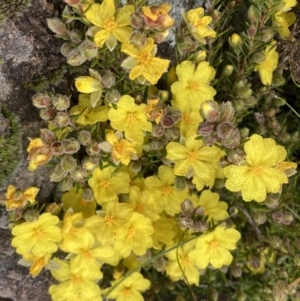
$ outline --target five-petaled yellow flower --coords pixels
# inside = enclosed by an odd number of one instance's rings
[[[119,279],[111,282],[112,287],[113,286],[120,282],[108,295],[107,297],[110,299],[114,299],[117,301],[126,301],[124,300],[133,301],[140,301],[144,300],[142,295],[141,293],[148,289],[150,286],[150,282],[149,280],[144,278],[143,275],[137,272],[133,272],[130,276],[125,276],[124,282],[123,280],[121,283]]]
[[[234,229],[226,228],[223,226],[217,226],[212,232],[206,233],[197,238],[196,243],[196,248],[189,253],[189,258],[192,262],[196,264],[199,269],[204,269],[210,264],[215,268],[220,268],[224,265],[230,265],[233,258],[229,250],[233,250],[236,249],[236,243],[241,237],[240,233]]]
[[[167,154],[166,158],[174,162],[175,163],[174,170],[174,174],[180,176],[184,176],[188,178],[194,177],[198,180],[202,180],[202,185],[195,183],[198,190],[202,190],[204,185],[212,187],[214,183],[216,172],[216,165],[224,154],[224,153],[214,146],[205,146],[202,140],[196,140],[197,135],[190,135],[185,140],[184,145],[176,142],[171,142],[166,146]]]
[[[104,42],[111,52],[116,47],[118,39],[122,43],[128,43],[132,30],[130,26],[130,16],[134,11],[134,7],[131,5],[125,5],[116,13],[115,5],[114,0],[104,0],[101,4],[95,3],[91,5],[85,13],[86,18],[93,24],[97,27],[92,28],[91,31],[94,36],[94,41],[96,45],[100,48],[103,48]]]
[[[181,107],[185,105],[190,106],[193,110],[199,110],[201,103],[208,100],[212,100],[216,93],[215,89],[213,87],[209,86],[209,82],[214,78],[215,74],[215,70],[210,66],[208,62],[200,62],[196,67],[194,63],[190,61],[184,61],[176,67],[176,73],[178,76],[178,81],[174,82],[171,87],[172,92],[176,98],[174,101],[174,107]],[[184,103],[184,105],[176,104],[177,102]]]
[[[48,213],[42,213],[36,221],[30,222],[25,222],[19,225],[14,226],[11,233],[15,236],[12,241],[12,246],[16,248],[16,252],[23,255],[30,252],[34,255],[38,257],[42,257],[47,254],[51,254],[57,251],[58,248],[57,243],[61,241],[61,229],[57,225],[59,221],[59,218]]]
[[[224,168],[223,172],[227,179],[225,185],[228,190],[235,192],[241,191],[243,199],[247,202],[253,200],[260,202],[265,201],[267,193],[277,193],[281,190],[281,185],[288,182],[288,178],[284,171],[286,169],[296,168],[298,164],[291,162],[283,162],[287,155],[286,151],[283,146],[277,145],[273,139],[269,138],[264,139],[260,135],[255,134],[250,137],[250,140],[245,143],[244,150],[246,154],[245,162],[239,166],[234,165],[230,165]]]
[[[208,16],[204,16],[204,10],[202,7],[198,7],[200,8],[190,10],[184,15],[188,28],[190,32],[194,37],[194,38],[200,42],[205,44],[206,42],[205,38],[208,37],[212,37],[212,38],[216,37],[216,33],[213,29],[209,27],[209,23],[212,21],[212,17]]]
[[[272,84],[273,72],[277,67],[278,63],[278,58],[279,56],[277,51],[276,53],[276,46],[273,46],[277,43],[274,40],[265,50],[265,60],[256,65],[254,70],[259,72],[261,80],[264,85],[270,85]]]
[[[169,60],[162,59],[155,57],[157,51],[157,47],[152,38],[148,38],[146,45],[140,48],[140,49],[131,44],[123,44],[121,50],[123,52],[130,56],[123,61],[121,66],[127,70],[130,70],[129,77],[132,81],[133,80],[137,79],[140,83],[144,84],[148,82],[153,85],[159,80],[164,72],[166,72],[170,62]]]
[[[132,97],[128,95],[122,96],[117,104],[117,109],[111,108],[108,113],[108,117],[111,122],[111,125],[114,129],[125,132],[125,136],[126,138],[139,144],[143,144],[144,138],[144,131],[150,132],[152,129],[152,125],[147,119],[146,110],[147,106],[144,104],[137,105]]]

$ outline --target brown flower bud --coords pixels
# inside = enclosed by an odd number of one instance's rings
[[[241,277],[242,273],[242,268],[239,266],[236,265],[232,267],[231,270],[232,275],[236,278],[237,278]]]
[[[253,255],[251,255],[249,259],[249,265],[255,269],[258,269],[260,267],[261,261],[260,257]]]
[[[282,245],[283,242],[282,239],[277,236],[272,236],[271,238],[270,236],[269,242],[272,247],[272,248],[277,249],[279,249]]]
[[[273,295],[274,301],[281,301],[288,295],[289,291],[289,287],[288,283],[282,280],[278,280],[274,287],[273,288]]]
[[[266,28],[264,29],[262,29],[261,34],[261,41],[265,43],[267,43],[271,41],[273,39],[274,35],[274,31],[270,29]]]
[[[89,131],[83,130],[77,133],[78,140],[81,145],[87,146],[91,141],[91,133]]]
[[[195,208],[194,209],[194,205],[190,199],[185,199],[180,205],[180,210],[182,214],[183,215],[187,216],[191,216],[192,215]]]
[[[95,141],[91,141],[89,145],[86,147],[86,151],[88,155],[93,156],[98,155],[100,152],[100,148],[97,142]]]
[[[133,31],[130,38],[130,43],[134,45],[135,47],[140,48],[144,47],[147,43],[147,35],[144,33],[140,31]]]
[[[215,124],[211,123],[204,121],[206,122],[202,122],[199,126],[198,129],[197,134],[204,137],[208,137],[209,136],[214,132],[215,128]]]
[[[58,204],[54,202],[53,203],[47,204],[45,208],[45,212],[49,212],[53,215],[56,215],[57,216],[60,212],[62,208],[62,204]]]
[[[82,167],[75,167],[77,168],[73,171],[72,171],[71,175],[72,179],[78,182],[82,182],[87,176],[87,170]]]
[[[82,33],[81,31],[77,29],[74,29],[69,32],[69,37],[72,42],[76,44],[79,44],[82,40]]]
[[[199,206],[195,208],[193,212],[193,217],[195,218],[199,218],[203,216],[204,216],[205,210],[203,207]]]
[[[56,34],[56,37],[65,38],[67,38],[68,34],[68,31],[65,24],[64,23],[60,18],[48,18],[47,20],[47,24],[49,29]]]
[[[227,139],[233,136],[234,132],[236,129],[234,125],[230,122],[223,122],[219,124],[218,124],[216,128],[216,133],[219,138],[223,139]]]
[[[137,14],[139,13],[134,13],[132,14],[131,15],[131,26],[135,29],[139,29],[143,28],[145,24],[143,18],[139,15]]]
[[[121,96],[120,92],[116,89],[112,89],[105,92],[104,100],[109,103],[113,104],[117,104],[119,100],[121,97]]]
[[[56,110],[53,108],[51,107],[47,107],[49,108],[41,109],[40,111],[40,115],[41,119],[45,120],[46,121],[52,120],[56,115]]]
[[[67,175],[67,171],[66,171],[62,168],[60,163],[58,163],[50,172],[50,181],[53,182],[59,182]]]
[[[102,82],[101,82],[104,88],[109,89],[110,89],[115,85],[116,81],[116,77],[109,71],[107,71],[102,77]]]
[[[256,211],[258,212],[254,212],[253,215],[254,222],[258,225],[261,225],[265,223],[267,219],[266,213],[264,212]]]
[[[246,301],[247,299],[247,295],[242,290],[238,290],[236,296],[236,300],[239,301]]]
[[[50,144],[55,141],[56,138],[55,133],[50,130],[46,128],[42,128],[41,130],[40,128],[40,137],[42,140],[48,144]]]
[[[63,56],[68,57],[68,56],[70,53],[74,48],[73,44],[69,42],[64,43],[61,47],[60,50],[60,51]]]
[[[39,216],[39,212],[35,209],[28,209],[23,216],[26,222],[33,222],[37,220]]]
[[[129,165],[129,169],[135,173],[139,173],[137,172],[141,171],[142,165],[141,166],[141,161],[137,160],[138,161],[131,161]]]
[[[81,56],[85,59],[89,60],[89,61],[98,56],[98,48],[95,43],[88,39],[86,39],[78,46],[78,50]]]
[[[77,163],[75,159],[72,156],[68,155],[63,155],[61,159],[60,164],[63,170],[67,171],[68,172],[74,171],[77,165]]]
[[[59,189],[62,191],[68,191],[73,187],[73,183],[74,181],[72,177],[71,176],[67,176],[61,180],[58,185]]]
[[[60,127],[64,127],[68,125],[70,121],[70,120],[69,116],[67,112],[64,112],[58,111],[53,121],[54,124]]]
[[[228,161],[232,164],[233,164],[237,165],[243,161],[245,157],[245,153],[241,150],[240,149],[236,149],[232,151],[228,151],[227,158]]]
[[[159,272],[164,272],[166,268],[166,261],[163,256],[161,256],[157,258],[154,262],[154,268]]]
[[[174,185],[176,188],[176,189],[180,191],[185,189],[187,184],[186,181],[185,177],[176,177],[175,180]]]
[[[236,1],[230,1],[227,5],[227,9],[229,10],[233,10],[234,9],[236,5]]]
[[[294,257],[294,261],[295,265],[298,265],[296,266],[300,267],[300,254],[296,254]]]
[[[35,107],[40,108],[48,108],[51,104],[51,96],[45,93],[36,93],[32,98],[32,102]]]
[[[284,212],[282,217],[282,221],[281,223],[285,225],[290,225],[294,220],[294,215],[293,217],[292,213],[288,212]]]
[[[206,101],[202,103],[200,109],[200,113],[203,119],[204,119],[208,122],[213,123],[219,120],[220,114],[220,110],[218,104],[214,101]]]
[[[250,60],[253,63],[258,63],[256,64],[263,62],[266,58],[265,51],[261,51],[257,52],[251,55]]]
[[[77,152],[80,148],[80,143],[74,138],[70,138],[62,141],[64,146],[64,153],[67,154],[73,154]]]
[[[79,66],[85,62],[87,60],[85,56],[82,55],[78,48],[75,48],[68,53],[67,58],[67,63],[71,65],[72,66]]]
[[[15,222],[19,220],[23,217],[24,211],[24,209],[16,208],[16,209],[8,211],[7,212],[7,218],[9,222]]]
[[[171,128],[165,129],[165,133],[164,134],[165,138],[169,141],[173,141],[178,139],[180,136],[180,132],[179,128],[175,127]]]
[[[259,11],[258,10],[254,5],[250,5],[250,7],[248,9],[247,15],[250,22],[253,23],[257,21],[260,15]]]
[[[50,146],[50,150],[53,155],[59,155],[63,154],[65,150],[64,147],[63,143],[60,141],[55,141],[53,142],[52,142]]]
[[[208,292],[209,294],[210,300],[214,301],[218,301],[219,300],[219,296],[218,292],[215,288],[211,287],[210,287]]]
[[[247,30],[247,33],[249,37],[254,37],[257,31],[257,30],[256,26],[255,26],[251,24]]]
[[[64,111],[68,109],[70,105],[70,98],[65,95],[58,94],[52,98],[52,103],[55,108],[59,111]]]
[[[152,136],[155,138],[159,138],[163,136],[165,130],[163,126],[161,124],[155,125],[157,124],[153,125],[152,130]]]

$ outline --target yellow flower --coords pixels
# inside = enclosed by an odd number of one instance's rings
[[[164,247],[170,247],[174,245],[175,243],[175,236],[177,232],[174,226],[174,221],[177,221],[172,217],[166,217],[162,215],[159,219],[153,222],[154,232],[152,236],[153,242],[153,248],[160,250]]]
[[[147,81],[152,85],[156,84],[161,77],[164,72],[166,72],[170,62],[169,60],[162,59],[155,57],[157,51],[157,47],[154,43],[154,41],[152,38],[148,38],[146,45],[139,49],[130,44],[123,44],[121,50],[123,52],[130,56],[124,60],[121,65],[124,69],[130,70],[129,77],[132,80],[137,79],[142,85]]]
[[[77,90],[81,93],[89,93],[87,94],[100,90],[102,90],[102,86],[100,81],[90,76],[80,76],[75,79],[75,85]]]
[[[287,153],[283,146],[276,145],[276,142],[270,138],[265,139],[256,134],[251,136],[244,146],[244,150],[246,154],[245,162],[241,166],[230,165],[224,168],[223,172],[226,178],[225,187],[229,190],[235,192],[241,191],[243,200],[247,202],[253,200],[260,202],[265,201],[267,193],[277,193],[281,190],[281,185],[288,182],[288,178],[283,169],[297,168],[297,164],[292,162],[282,162],[286,157]]]
[[[189,30],[190,32],[194,37],[194,38],[200,42],[205,44],[206,42],[205,38],[208,37],[216,37],[216,32],[208,26],[212,19],[210,16],[204,16],[204,10],[201,6],[200,8],[189,10],[184,16],[186,22]]]
[[[89,95],[81,94],[79,96],[79,104],[75,106],[73,106],[70,110],[70,112],[74,118],[76,123],[80,125],[90,125],[94,124],[98,122],[103,122],[107,120],[108,118],[108,110],[107,106],[103,106],[97,105],[97,106],[93,108],[91,104],[90,97]]]
[[[100,48],[103,48],[104,42],[111,52],[116,46],[118,40],[122,43],[128,43],[132,30],[130,26],[130,16],[134,11],[134,7],[131,5],[125,5],[120,9],[116,15],[114,0],[104,0],[101,5],[97,3],[92,4],[91,6],[85,13],[86,18],[93,24],[97,27],[93,30],[95,44]]]
[[[209,82],[214,78],[215,74],[215,70],[210,66],[208,62],[201,62],[196,66],[190,61],[184,61],[176,67],[176,73],[178,76],[178,81],[174,82],[171,87],[171,92],[175,95],[175,99],[173,101],[175,107],[180,107],[189,104],[192,109],[196,111],[199,111],[201,103],[208,100],[212,100],[216,93],[216,91],[210,85],[209,87]]]
[[[216,166],[220,159],[224,154],[221,150],[214,146],[205,146],[202,140],[196,140],[197,135],[190,135],[185,140],[184,145],[176,142],[171,142],[166,146],[167,154],[166,158],[174,162],[175,163],[174,170],[174,174],[180,176],[185,176],[188,178],[195,177],[202,180],[204,184],[210,187],[214,184],[215,177],[216,173]],[[204,187],[197,187],[198,190],[200,190]]]
[[[40,166],[47,164],[50,160],[52,156],[51,151],[49,146],[43,143],[43,142],[40,138],[32,139],[28,138],[30,139],[30,143],[28,147],[27,148],[28,155],[27,160],[30,160],[28,167],[28,171],[33,171],[39,167]]]
[[[6,197],[6,203],[5,201],[6,206],[6,210],[13,210],[18,208],[22,208],[26,206],[29,201],[30,205],[35,203],[35,199],[39,191],[39,188],[35,187],[31,187],[25,190],[24,192],[16,190],[16,189],[13,185],[9,185],[9,186],[5,195]]]
[[[74,188],[71,189],[71,190],[67,192],[63,195],[61,200],[63,204],[63,209],[66,213],[71,207],[73,213],[82,212],[84,218],[87,218],[95,214],[96,204],[96,203],[95,199],[94,199],[90,201],[86,201],[83,196],[83,189],[79,189],[78,191]]]
[[[47,254],[51,254],[57,251],[58,249],[57,243],[61,241],[61,229],[57,225],[59,220],[57,216],[53,216],[49,213],[42,213],[36,221],[30,222],[25,222],[19,225],[14,226],[11,233],[15,236],[11,242],[12,246],[16,248],[16,252],[23,255],[23,254],[31,252],[34,255],[38,257],[42,257]]]
[[[115,164],[119,164],[120,162],[124,165],[128,165],[129,164],[131,160],[138,160],[137,151],[135,147],[135,143],[129,141],[125,139],[123,139],[123,135],[120,131],[115,132],[110,130],[106,133],[105,139],[106,137],[106,141],[99,143],[99,147],[104,151],[107,152],[111,152],[112,159]]]
[[[196,203],[195,201],[194,203],[195,207],[196,207],[200,206],[204,208],[204,215],[208,215],[210,221],[212,219],[216,221],[222,220],[226,219],[229,215],[227,211],[228,207],[227,203],[223,202],[224,201],[219,201],[219,195],[218,193],[214,193],[209,190],[206,190],[202,191],[200,196]]]
[[[270,85],[272,84],[273,72],[277,67],[278,63],[278,59],[279,55],[276,51],[276,46],[273,46],[277,43],[274,40],[265,50],[265,60],[256,65],[254,69],[255,71],[259,71],[260,76],[261,80],[264,85]]]
[[[198,110],[194,110],[192,106],[188,103],[184,102],[179,102],[173,101],[173,107],[177,109],[181,112],[181,119],[179,123],[180,132],[181,136],[185,136],[190,133],[192,133],[196,134],[198,129],[199,125],[203,120]]]
[[[144,104],[137,105],[132,97],[128,95],[123,95],[120,99],[117,105],[117,109],[111,108],[108,113],[108,117],[111,122],[111,125],[114,129],[125,132],[125,137],[130,140],[138,143],[139,144],[143,144],[144,138],[144,131],[150,132],[152,129],[152,124],[147,121],[146,110],[146,105]]]
[[[132,250],[136,255],[141,256],[145,254],[147,250],[153,246],[153,241],[151,236],[154,231],[152,221],[148,218],[141,214],[134,212],[132,216],[129,221],[129,226],[126,230],[121,228],[117,231],[114,246],[115,250],[120,253],[124,257],[128,257]]]
[[[160,213],[164,210],[168,215],[173,215],[180,212],[180,205],[188,196],[189,194],[187,186],[184,190],[179,190],[174,186],[175,180],[175,176],[173,168],[162,165],[158,170],[158,176],[150,176],[145,179],[145,187],[149,194],[151,202],[153,203],[153,207],[156,211]]]
[[[277,11],[273,16],[273,24],[271,24],[275,27],[279,27],[277,29],[281,37],[285,38],[289,37],[290,33],[289,27],[296,21],[296,16],[294,12],[287,12],[291,10],[291,8],[297,5],[297,1],[295,0],[285,0],[280,3],[276,9]]]
[[[95,281],[100,279],[98,278],[94,278],[95,275],[92,273],[88,274],[84,277],[79,273],[72,272],[70,269],[70,263],[65,260],[61,260],[55,257],[54,261],[61,268],[51,270],[52,276],[57,280],[61,282],[60,284],[55,284],[50,286],[49,291],[51,295],[53,301],[75,301],[102,301],[100,288]]]
[[[30,266],[30,274],[33,278],[34,277],[38,276],[44,267],[48,267],[47,266],[52,255],[53,254],[47,254],[41,257],[36,256],[31,253],[27,253],[22,255],[24,257],[17,263],[23,266]]]
[[[182,279],[184,274],[187,279],[189,284],[199,285],[199,281],[200,275],[199,270],[193,262],[189,258],[189,253],[193,250],[195,245],[195,241],[193,240],[185,244],[181,247],[178,247],[178,250],[176,249],[166,253],[165,255],[168,259],[166,267],[166,274],[174,281],[178,281]],[[177,251],[178,253],[178,260],[177,257]]]
[[[85,221],[84,227],[90,231],[93,232],[99,242],[105,244],[114,242],[115,237],[115,233],[120,229],[128,229],[129,225],[129,221],[133,213],[132,208],[127,204],[115,202],[108,202],[100,212],[96,215],[92,216]]]
[[[128,173],[123,172],[119,171],[116,171],[114,167],[108,166],[103,169],[97,168],[93,171],[92,176],[88,181],[89,186],[92,188],[97,202],[99,205],[103,205],[104,203],[118,200],[118,195],[122,193],[129,193],[130,182],[130,178]]]
[[[159,6],[143,6],[142,9],[142,16],[146,24],[146,26],[152,29],[158,28],[161,29],[166,29],[170,27],[174,24],[174,19],[169,16],[168,14],[171,9],[171,5],[166,3],[164,3]]]
[[[116,301],[140,301],[144,300],[142,295],[141,293],[148,289],[150,286],[150,281],[147,279],[143,278],[143,275],[137,272],[133,272],[130,276],[126,276],[126,275],[122,278],[111,282],[112,287],[121,281],[122,281],[119,285],[114,288],[108,295],[107,298],[112,299],[116,299]],[[124,280],[122,279],[125,278]]]
[[[233,250],[236,249],[236,243],[241,237],[240,233],[234,229],[229,229],[222,226],[217,226],[212,232],[206,233],[197,238],[196,241],[195,249],[190,252],[188,257],[192,262],[196,264],[199,269],[204,269],[210,264],[215,268],[220,268],[224,265],[230,265],[233,258],[229,250]]]

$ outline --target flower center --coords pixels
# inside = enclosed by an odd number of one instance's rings
[[[135,230],[134,228],[129,228],[128,231],[128,236],[132,237],[133,236],[134,236],[136,231]]]
[[[167,195],[171,194],[172,190],[173,189],[169,186],[164,186],[162,189],[165,195]]]
[[[185,266],[189,266],[190,265],[190,261],[188,257],[189,256],[183,256],[182,259],[182,265]]]
[[[219,246],[219,242],[216,240],[212,240],[210,243],[210,247],[213,249],[217,248]]]
[[[127,116],[127,122],[128,122],[132,124],[136,124],[137,122],[137,118],[136,118],[134,113],[128,113]]]
[[[36,229],[35,236],[37,239],[42,239],[44,236],[45,235],[41,232],[43,231],[37,230]]]
[[[80,284],[82,282],[82,278],[77,276],[71,276],[71,278],[70,279],[73,284]]]
[[[144,212],[145,210],[145,206],[142,204],[140,204],[136,206],[136,211],[140,213]]]
[[[90,252],[88,251],[87,251],[83,252],[84,259],[85,258],[87,259],[92,258],[92,256]]]
[[[107,18],[104,23],[104,26],[107,31],[111,31],[112,30],[116,27],[116,23],[114,17],[110,18]]]
[[[131,291],[130,287],[124,287],[123,291],[123,295],[126,296],[130,295]]]
[[[110,225],[114,224],[114,218],[112,216],[108,215],[107,216],[106,214],[105,219],[106,224]]]
[[[251,168],[251,173],[255,175],[259,175],[262,174],[263,170],[263,167],[261,166],[254,166],[252,167]]]
[[[192,152],[188,154],[187,159],[189,162],[195,162],[197,158],[197,153],[196,152]]]
[[[106,188],[109,186],[110,186],[110,182],[106,180],[102,180],[99,182],[99,186]]]
[[[149,54],[144,53],[142,54],[138,57],[138,63],[144,65],[146,65],[150,62],[151,56],[147,55]]]
[[[88,202],[86,200],[82,199],[81,198],[80,203],[82,207],[87,207],[88,206]]]
[[[188,88],[191,90],[195,90],[195,91],[199,90],[200,85],[198,83],[194,82],[189,82]]]

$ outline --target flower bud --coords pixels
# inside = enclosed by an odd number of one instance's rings
[[[139,29],[143,28],[145,24],[143,18],[139,15],[137,13],[133,13],[132,15],[131,13],[131,19],[130,17],[131,21],[130,19],[131,23],[131,26],[135,29]]]
[[[73,44],[69,42],[67,42],[63,44],[60,49],[61,54],[65,57],[67,57],[69,54],[74,48]]]
[[[86,147],[86,151],[88,155],[93,156],[98,155],[100,152],[100,148],[97,142],[95,141],[91,141],[89,145]]]
[[[283,298],[287,296],[289,292],[289,287],[288,283],[282,280],[278,280],[273,289],[273,295],[274,301],[279,301],[283,300]]]
[[[19,220],[23,217],[24,210],[22,207],[22,209],[20,208],[16,208],[16,209],[8,211],[7,214],[7,218],[9,222],[15,222]]]
[[[230,122],[223,122],[219,124],[218,124],[216,128],[216,133],[219,138],[223,139],[227,139],[233,136],[233,135],[236,130],[235,126]]]
[[[191,60],[195,62],[196,64],[200,64],[199,63],[204,61],[207,55],[205,51],[204,50],[200,50],[198,51],[192,55],[192,56]]]
[[[266,58],[265,51],[261,51],[257,52],[251,55],[250,60],[253,63],[258,63],[256,64],[263,62]]]
[[[252,96],[249,97],[243,100],[244,102],[245,107],[252,107],[256,105],[258,101],[258,99]],[[252,89],[251,92],[252,94]]]
[[[83,130],[77,133],[78,141],[81,145],[87,146],[91,141],[91,133],[89,131]]]
[[[261,263],[261,259],[257,256],[253,255],[251,255],[249,259],[249,264],[252,268],[257,269],[259,268]]]
[[[282,224],[283,218],[283,213],[281,211],[277,211],[272,213],[272,217],[274,221],[275,222],[279,224]]]
[[[64,153],[67,154],[73,154],[79,151],[80,147],[80,143],[74,138],[70,138],[62,141],[64,146]]]
[[[259,13],[257,9],[254,5],[251,5],[248,9],[247,15],[250,22],[253,23],[257,21],[259,16]]]
[[[269,242],[272,247],[272,248],[277,249],[279,249],[282,245],[283,242],[282,239],[277,236],[272,236],[271,238],[270,236]]]
[[[195,218],[199,218],[203,216],[204,216],[205,210],[203,207],[199,206],[195,208],[193,212],[193,217]]]
[[[50,150],[52,154],[52,155],[56,155],[57,156],[63,154],[65,150],[64,147],[63,143],[60,141],[55,141],[53,142],[52,142],[50,146]]]
[[[134,45],[135,47],[140,48],[144,47],[147,43],[147,35],[145,33],[138,31],[133,31],[130,38],[130,43]]]
[[[113,104],[117,104],[119,100],[121,97],[121,96],[120,92],[116,89],[112,89],[105,92],[104,100],[109,103]]]
[[[161,124],[155,125],[157,124],[153,125],[152,130],[152,137],[155,138],[159,138],[163,136],[165,130],[163,126]]]
[[[285,225],[289,225],[294,221],[294,217],[293,217],[292,213],[288,212],[284,212],[283,214],[281,223]]]
[[[249,98],[252,94],[252,90],[249,88],[245,86],[245,87],[240,88],[237,90],[237,94],[239,98],[245,99]]]
[[[51,96],[45,93],[36,93],[32,98],[32,102],[35,107],[40,108],[48,108],[51,104]]]
[[[209,136],[214,132],[215,128],[215,124],[211,123],[204,121],[206,122],[202,122],[199,126],[198,129],[197,134],[204,137],[208,137]]]
[[[242,273],[242,268],[239,266],[236,265],[232,267],[231,270],[232,275],[236,278],[237,278],[241,277]]]
[[[205,221],[196,221],[198,220],[194,221],[193,222],[190,227],[190,230],[194,232],[204,232],[208,230],[209,228],[209,224]]]
[[[154,262],[154,268],[159,272],[164,272],[166,268],[166,261],[163,256],[161,256],[157,258]]]
[[[169,128],[165,130],[164,137],[169,141],[173,141],[177,140],[180,136],[180,129],[176,127],[172,127],[174,128]]]
[[[274,37],[274,33],[273,30],[265,28],[266,29],[262,29],[261,34],[261,41],[265,43],[266,43],[270,42],[273,38]]]
[[[52,99],[52,103],[55,108],[59,111],[64,111],[68,109],[70,105],[70,99],[66,95],[56,94]]]
[[[53,182],[59,182],[67,175],[67,171],[66,171],[62,168],[60,163],[58,163],[54,168],[54,170],[53,168],[51,172],[50,170],[50,181]]]
[[[75,170],[71,172],[71,178],[77,182],[81,182],[87,177],[87,173],[86,169],[85,169],[82,167],[77,166]]]
[[[234,71],[234,67],[233,66],[228,64],[228,65],[225,66],[222,71],[222,76],[225,77],[229,77],[232,73]]]
[[[220,116],[220,112],[218,104],[214,101],[206,101],[202,103],[200,109],[200,113],[202,117],[202,118],[211,123],[217,122]]]
[[[241,48],[243,44],[243,40],[242,40],[241,36],[236,33],[233,33],[231,37],[229,39],[229,43],[231,46],[232,47],[236,50],[240,49]]]
[[[175,186],[177,190],[181,191],[185,189],[187,184],[186,185],[186,181],[185,177],[176,177],[175,179],[174,186]]]
[[[235,8],[236,4],[236,2],[234,1],[230,1],[227,5],[227,9],[229,10],[233,10]]]
[[[222,13],[218,10],[214,9],[211,15],[212,18],[214,22],[215,22],[219,21],[222,15]]]
[[[214,301],[218,301],[219,297],[218,291],[212,287],[210,287],[208,292],[210,297],[210,300]]]
[[[40,137],[42,140],[48,144],[50,144],[55,141],[56,138],[55,133],[50,130],[46,128],[42,128],[41,130],[40,128]]]
[[[222,122],[228,122],[233,120],[234,116],[234,109],[231,102],[229,101],[228,101],[220,104],[219,108],[220,112],[220,116],[219,121]]]
[[[249,37],[254,37],[257,31],[257,30],[256,26],[255,26],[251,24],[247,30],[247,33]]]
[[[246,301],[247,299],[247,295],[242,290],[238,290],[237,292],[236,299],[238,301]]]
[[[35,209],[28,209],[23,216],[26,222],[32,222],[36,221],[39,217],[39,212]]]
[[[92,171],[97,167],[99,162],[99,158],[97,157],[85,157],[82,161],[82,167],[86,170],[91,172]]]
[[[107,71],[102,77],[102,83],[103,87],[107,89],[111,89],[115,84],[116,83],[116,79],[114,75],[109,71]]]
[[[46,121],[48,121],[52,119],[56,116],[56,110],[54,108],[48,107],[49,108],[41,109],[39,113],[40,113],[41,120],[42,119]]]
[[[233,164],[237,165],[243,161],[245,157],[245,153],[241,150],[240,149],[236,149],[232,151],[228,151],[227,158],[228,161],[232,164]]]
[[[70,121],[70,120],[69,116],[67,112],[64,112],[58,111],[53,121],[54,124],[60,127],[64,127],[68,125]]]
[[[82,196],[85,201],[87,202],[91,202],[95,199],[94,196],[93,192],[91,188],[88,187],[84,189],[83,194]]]
[[[77,162],[72,156],[68,155],[64,155],[61,159],[60,164],[63,170],[66,170],[64,171],[69,172],[74,171],[77,165]]]
[[[76,44],[77,44],[81,43],[82,39],[82,35],[81,31],[77,29],[74,29],[69,32],[69,37],[72,42]]]
[[[53,203],[47,204],[45,208],[45,212],[49,212],[53,215],[56,215],[57,216],[60,212],[62,208],[62,204],[58,204],[54,202]]]
[[[131,161],[129,165],[129,169],[135,173],[137,173],[141,171],[142,166],[140,161],[138,160],[136,161]]]
[[[189,216],[191,216],[192,215],[194,210],[194,206],[193,202],[189,199],[185,199],[180,205],[180,210],[182,215]]]
[[[87,59],[82,55],[78,48],[75,48],[68,53],[67,58],[67,63],[72,66],[79,66],[84,63]]]
[[[221,267],[220,270],[222,273],[226,274],[228,270],[228,266],[225,265]]]
[[[98,48],[95,43],[88,39],[85,39],[78,47],[79,54],[80,54],[82,58],[89,60],[89,61],[98,56]]]
[[[61,180],[58,185],[59,189],[62,191],[68,191],[73,187],[73,183],[74,181],[72,177],[71,176],[67,176]]]
[[[60,18],[48,18],[47,21],[47,25],[50,30],[55,33],[57,37],[64,38],[66,38],[68,35],[68,31],[65,24],[64,23]]]
[[[266,213],[264,212],[256,211],[258,212],[254,212],[253,215],[254,222],[258,225],[261,225],[265,223],[267,219]]]
[[[240,136],[239,131],[235,128],[234,128],[231,133],[231,135],[227,138],[223,138],[221,141],[222,145],[227,148],[231,149],[236,148],[240,145]]]

